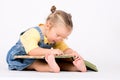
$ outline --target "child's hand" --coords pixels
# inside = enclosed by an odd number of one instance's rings
[[[79,59],[83,60],[83,58],[75,51],[73,51],[72,54],[74,57],[74,59]]]
[[[57,49],[51,49],[51,52],[50,53],[55,55],[56,56],[63,55],[64,54],[61,50]]]

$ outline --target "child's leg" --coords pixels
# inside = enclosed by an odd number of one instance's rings
[[[87,71],[84,61],[79,58],[78,58],[74,60],[73,63],[76,68],[80,71],[82,72],[86,72]]]
[[[51,70],[47,63],[43,62],[39,60],[36,60],[33,62],[34,63],[27,67],[28,70],[35,70],[39,72],[47,72],[51,71]]]
[[[73,64],[72,62],[58,62],[59,66],[60,66],[60,70],[63,71],[74,71],[72,72],[76,71],[79,71]]]
[[[58,60],[57,61],[58,65],[59,64],[61,70],[64,71],[78,71],[85,72],[86,71],[86,67],[84,63],[85,62],[81,62],[83,61],[79,59],[75,59],[73,62],[71,59],[60,59]]]
[[[60,71],[60,67],[58,65],[55,60],[55,58],[53,54],[48,54],[45,56],[45,60],[46,60],[48,64],[51,69],[51,71],[55,72],[59,72]]]
[[[46,59],[47,63],[39,60],[37,60],[34,62],[32,62],[34,63],[27,68],[28,69],[33,69],[40,72],[59,72],[60,70],[60,69],[55,60],[54,55],[49,54],[45,56],[45,61]]]

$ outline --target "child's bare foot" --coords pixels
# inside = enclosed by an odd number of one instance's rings
[[[74,60],[73,63],[76,68],[82,72],[86,72],[87,70],[83,60],[82,60],[78,58]]]
[[[45,59],[50,67],[52,72],[59,72],[60,70],[59,66],[58,65],[55,60],[55,58],[53,54],[47,54],[45,57]]]

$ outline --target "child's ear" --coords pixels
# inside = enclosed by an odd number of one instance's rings
[[[49,21],[47,21],[46,24],[46,29],[50,29],[52,27],[52,23]]]

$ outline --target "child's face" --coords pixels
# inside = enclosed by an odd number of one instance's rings
[[[67,27],[62,24],[57,24],[59,25],[55,25],[55,26],[50,28],[47,32],[46,36],[48,40],[50,43],[54,43],[62,41],[69,36],[72,30],[67,28]]]

